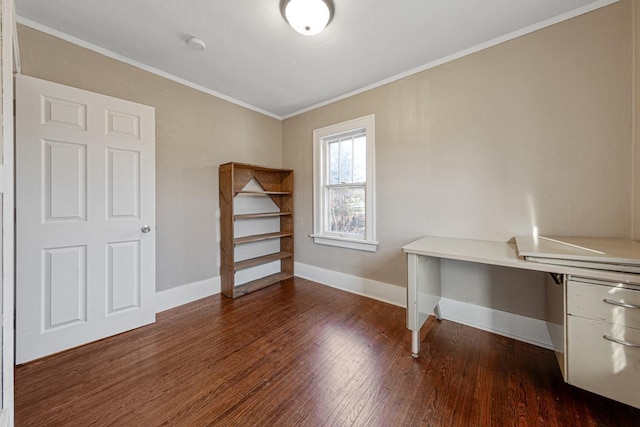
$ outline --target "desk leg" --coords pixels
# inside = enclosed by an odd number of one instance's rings
[[[418,357],[420,346],[420,330],[431,312],[437,309],[441,294],[441,285],[440,262],[440,258],[411,254],[407,254],[408,272],[407,297],[407,326],[412,332],[412,336],[411,351],[414,358]],[[439,310],[436,312],[439,317]]]
[[[417,359],[419,357],[420,343],[420,332],[419,330],[417,331],[411,331],[411,347],[412,357]]]

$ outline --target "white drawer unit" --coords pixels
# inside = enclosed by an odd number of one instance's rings
[[[637,286],[583,279],[571,279],[567,283],[566,293],[567,313],[566,333],[567,381],[573,385],[636,407],[640,407],[640,290]]]
[[[573,385],[636,407],[640,407],[640,329],[636,329],[599,321],[569,315],[568,321],[569,341],[567,370],[569,383]]]
[[[567,314],[613,323],[640,329],[640,289],[629,285],[621,285],[609,282],[591,281],[577,279],[568,281],[567,298]]]

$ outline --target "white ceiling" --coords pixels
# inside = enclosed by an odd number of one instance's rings
[[[288,26],[280,14],[278,0],[15,0],[18,21],[169,77],[278,118],[287,117],[334,99],[396,79],[439,63],[617,1],[610,0],[334,0],[336,12],[333,20],[323,32],[313,37],[300,35]],[[209,47],[199,53],[187,47],[186,39],[192,35],[204,40]]]

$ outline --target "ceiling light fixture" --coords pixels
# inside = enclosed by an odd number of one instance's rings
[[[280,5],[281,14],[293,29],[301,34],[310,36],[320,33],[331,21],[333,17],[335,9],[332,0],[281,0]]]

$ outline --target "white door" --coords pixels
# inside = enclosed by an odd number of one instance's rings
[[[154,322],[155,318],[155,110],[150,107],[30,77],[18,75],[16,82],[16,363],[22,363]]]

